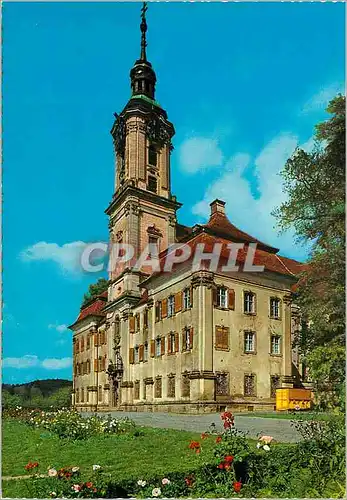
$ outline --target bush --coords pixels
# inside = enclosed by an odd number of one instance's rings
[[[77,440],[86,439],[94,435],[107,434],[119,434],[129,432],[135,429],[135,423],[127,417],[119,419],[113,418],[109,416],[105,418],[95,415],[84,418],[74,409],[63,409],[47,412],[36,409],[32,410],[20,407],[15,408],[17,409],[4,411],[4,416],[16,418],[35,428],[41,428],[56,434],[61,438]]]

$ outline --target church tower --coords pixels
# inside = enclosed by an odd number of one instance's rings
[[[173,148],[171,142],[175,132],[172,123],[168,120],[166,112],[155,99],[156,76],[151,64],[147,59],[146,50],[147,45],[146,36],[147,29],[146,14],[147,6],[144,1],[141,17],[141,48],[140,57],[135,63],[130,72],[131,88],[131,97],[123,110],[119,115],[115,113],[115,121],[111,131],[115,152],[115,192],[106,213],[109,217],[110,242],[130,245],[134,249],[132,263],[136,261],[148,244],[156,243],[160,252],[171,244],[175,242],[176,212],[181,205],[171,193],[170,170],[170,155]],[[111,255],[109,276],[111,283],[109,294],[109,301],[114,301],[123,297],[135,302],[140,297],[139,284],[146,275],[143,271],[133,272],[130,264],[115,263],[115,255]]]

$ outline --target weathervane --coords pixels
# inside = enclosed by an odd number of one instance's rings
[[[141,22],[140,27],[142,35],[141,36],[141,60],[146,61],[146,45],[147,47],[146,36],[147,27],[146,18],[146,12],[148,8],[147,6],[147,2],[143,2],[143,5],[141,11]]]

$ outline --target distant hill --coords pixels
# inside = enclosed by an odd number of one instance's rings
[[[2,384],[2,389],[8,392],[13,395],[19,395],[26,399],[38,394],[42,395],[43,397],[47,397],[51,395],[61,388],[72,388],[72,381],[64,379],[45,379],[43,380],[36,380],[31,382],[20,384]]]

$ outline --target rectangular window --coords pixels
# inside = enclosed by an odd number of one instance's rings
[[[162,379],[161,377],[157,377],[155,380],[155,397],[157,398],[161,398],[162,396]]]
[[[79,403],[79,389],[76,389],[76,394],[75,392],[76,399],[76,403]]]
[[[138,380],[136,380],[134,384],[134,399],[138,400],[139,398],[140,400],[140,381]]]
[[[81,388],[81,401],[83,404],[84,400],[84,390],[85,389]]]
[[[270,298],[270,317],[275,319],[279,319],[280,317],[280,299],[276,298]]]
[[[135,346],[134,351],[134,362],[137,363],[139,362],[139,346]]]
[[[157,357],[161,356],[161,338],[156,338],[155,344],[156,348],[156,355]]]
[[[102,386],[100,385],[98,389],[98,401],[101,402],[102,402],[103,398],[102,400]]]
[[[189,309],[191,306],[191,290],[190,288],[186,288],[183,293],[183,301],[184,309]]]
[[[244,295],[244,313],[248,314],[252,314],[255,313],[255,294],[254,294],[251,292],[245,292]]]
[[[271,338],[271,354],[281,354],[281,337],[278,335],[272,335]]]
[[[157,151],[155,146],[154,145],[150,145],[148,149],[148,161],[149,165],[153,166],[157,166]]]
[[[216,384],[215,382],[216,388],[216,395],[219,396],[228,396],[229,394],[229,374],[227,373],[217,373],[216,376]]]
[[[171,398],[175,398],[175,376],[172,375],[168,377],[167,395],[167,396]]]
[[[171,353],[175,353],[175,341],[176,337],[174,332],[171,332],[168,337],[168,353],[173,354]]]
[[[148,190],[152,192],[157,193],[157,178],[151,175],[149,175],[148,178]]]
[[[189,398],[190,396],[190,380],[187,374],[183,373],[185,374],[182,374],[182,379],[181,396],[184,397]]]
[[[217,306],[223,308],[227,308],[227,289],[223,287],[218,287],[217,290]]]
[[[188,351],[192,349],[192,328],[190,328],[186,327],[183,331],[182,340],[182,350],[184,351]]]
[[[90,334],[88,334],[87,337],[86,348],[87,350],[90,349]]]
[[[224,350],[229,349],[229,328],[227,327],[220,326],[216,326],[215,333],[215,348]]]
[[[255,396],[255,377],[253,374],[249,374],[244,376],[244,395],[247,396]]]
[[[144,329],[147,329],[148,327],[148,311],[147,307],[144,311],[143,316],[143,325]]]
[[[244,335],[244,352],[247,353],[254,353],[255,351],[255,333],[253,332],[245,332]]]
[[[144,361],[148,361],[148,344],[149,343],[145,342],[144,347]]]
[[[175,299],[174,295],[170,295],[168,299],[168,317],[170,317],[174,315],[175,311]]]
[[[138,312],[135,316],[135,328],[136,332],[140,331],[140,315]]]
[[[276,396],[276,389],[279,388],[280,384],[280,378],[278,375],[274,375],[270,377],[270,397],[275,398]]]

